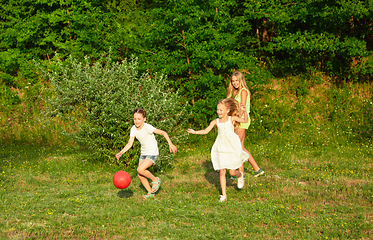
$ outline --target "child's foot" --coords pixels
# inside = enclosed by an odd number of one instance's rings
[[[158,181],[154,182],[152,182],[152,189],[151,193],[153,193],[153,194],[157,192],[159,189],[161,183],[161,179],[158,177],[157,176]]]
[[[237,186],[240,190],[241,189],[244,187],[244,173],[243,172],[239,172],[241,173],[241,177],[238,178]]]
[[[220,195],[219,203],[220,202],[225,202],[227,199],[227,197],[222,195]]]
[[[264,174],[264,171],[261,169],[257,170],[259,171],[254,172],[253,176],[256,177],[257,177]]]
[[[147,194],[142,196],[142,197],[146,199],[149,198],[153,197],[156,195],[153,193],[148,192]]]

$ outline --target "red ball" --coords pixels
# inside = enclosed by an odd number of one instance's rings
[[[119,189],[123,189],[127,188],[130,184],[131,182],[131,178],[129,174],[126,172],[121,170],[114,174],[113,178],[113,182],[116,188],[117,187]]]

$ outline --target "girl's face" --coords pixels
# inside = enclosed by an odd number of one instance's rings
[[[217,113],[220,119],[224,118],[226,115],[227,117],[227,115],[229,111],[225,105],[221,103],[217,105]]]
[[[141,113],[135,113],[134,116],[134,122],[135,126],[137,129],[141,129],[144,125],[145,120],[146,120]]]
[[[240,87],[240,82],[236,76],[232,76],[231,81],[232,84],[235,89],[239,89]]]

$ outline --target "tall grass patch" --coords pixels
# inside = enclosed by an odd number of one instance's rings
[[[284,139],[293,138],[293,144],[309,145],[317,147],[346,145],[352,142],[363,142],[367,144],[372,144],[373,106],[373,84],[364,82],[362,83],[347,83],[335,84],[332,79],[321,74],[314,74],[305,76],[299,75],[280,80],[275,79],[270,83],[266,85],[256,85],[251,86],[253,94],[252,99],[252,107],[250,115],[252,118],[252,124],[248,131],[247,137],[252,142],[256,142],[262,140],[266,140],[277,134],[285,135]]]
[[[40,102],[42,98],[38,98],[34,101],[30,101],[28,97],[24,96],[22,104],[6,108],[0,108],[0,141],[4,144],[21,144],[45,146],[55,146],[60,145],[63,143],[70,145],[76,145],[70,135],[78,130],[75,128],[76,122],[58,117],[47,118],[41,113],[45,107]]]

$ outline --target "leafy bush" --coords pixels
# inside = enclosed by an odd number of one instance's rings
[[[5,107],[9,107],[13,105],[19,104],[21,101],[20,97],[7,86],[3,84],[1,84],[0,87],[0,106]]]
[[[152,74],[148,72],[138,73],[138,59],[133,57],[129,60],[125,59],[121,62],[114,62],[109,55],[102,57],[92,64],[87,56],[83,62],[69,57],[64,63],[57,57],[54,63],[54,69],[50,71],[43,71],[44,75],[51,81],[50,98],[46,99],[47,105],[46,114],[50,116],[57,115],[78,118],[80,122],[74,135],[79,142],[95,151],[99,158],[112,162],[116,161],[115,154],[120,151],[128,141],[130,129],[133,124],[133,109],[142,108],[147,111],[147,122],[159,129],[165,130],[170,136],[174,143],[180,142],[183,136],[178,130],[182,127],[183,121],[182,114],[185,108],[180,102],[179,94],[169,89],[166,83],[168,77],[156,73]],[[157,137],[160,150],[160,157],[156,167],[161,170],[172,166],[172,156],[168,152],[168,145],[163,137]],[[140,149],[136,140],[134,146],[120,160],[129,162],[129,166],[136,165]]]

